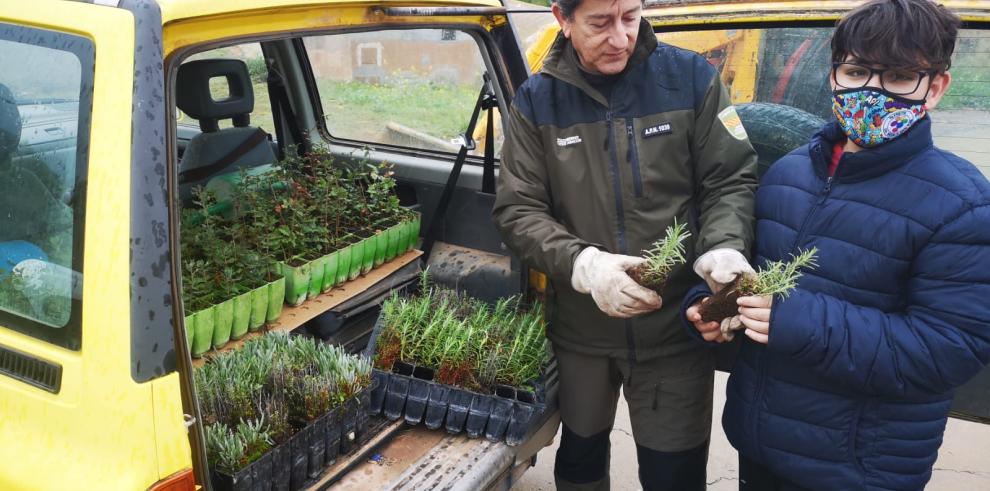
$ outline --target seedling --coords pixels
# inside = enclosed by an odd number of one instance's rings
[[[679,223],[675,220],[673,225],[667,227],[665,237],[655,242],[649,250],[644,251],[645,264],[634,268],[629,271],[629,275],[639,284],[660,294],[673,268],[686,262],[684,241],[691,236],[684,223]]]
[[[764,265],[756,275],[741,276],[711,297],[700,306],[699,311],[703,322],[720,322],[724,319],[739,314],[737,300],[740,296],[775,296],[786,297],[797,285],[797,281],[802,275],[801,269],[813,269],[818,266],[814,259],[817,253],[816,247],[792,257],[791,262],[779,261],[772,261]]]

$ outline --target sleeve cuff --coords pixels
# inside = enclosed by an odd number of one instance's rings
[[[715,346],[719,343],[711,343],[704,340],[699,332],[694,327],[693,323],[687,320],[686,315],[686,310],[694,304],[704,298],[713,295],[706,283],[702,282],[688,291],[681,303],[680,314],[682,325],[690,337],[698,341],[707,345]]]

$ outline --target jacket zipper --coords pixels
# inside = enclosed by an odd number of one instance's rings
[[[616,210],[619,253],[628,254],[628,246],[625,235],[624,212],[622,197],[621,175],[619,169],[617,152],[615,142],[613,116],[610,107],[606,112],[606,124],[607,134],[605,145],[609,154],[610,172],[612,176]],[[632,372],[631,368],[636,361],[635,339],[631,320],[626,319],[624,323],[630,367],[630,379]],[[631,384],[631,379],[626,382]]]
[[[791,248],[792,253],[796,253],[799,245],[806,234],[811,219],[818,210],[826,201],[832,189],[832,185],[834,176],[829,176],[824,187],[814,205],[808,213],[803,222],[793,245]],[[757,360],[759,365],[757,370],[758,374],[756,394],[754,398],[755,404],[759,404],[763,394],[767,377],[767,363],[765,357],[766,350],[762,350]],[[751,427],[755,429],[754,437],[756,441],[755,449],[762,454],[759,442],[759,431],[756,429],[758,412],[755,405],[751,410]]]
[[[638,152],[635,135],[634,126],[631,120],[627,125],[627,131],[629,147],[627,153],[627,159],[630,163],[631,167],[634,186],[634,193],[636,198],[641,198],[643,195],[643,188],[639,163],[638,158]]]

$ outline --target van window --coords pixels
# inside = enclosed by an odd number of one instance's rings
[[[470,35],[461,31],[435,28],[360,32],[307,37],[304,41],[324,114],[326,131],[333,138],[353,141],[373,146],[380,144],[453,153],[459,150],[481,88],[485,66],[478,42]],[[484,126],[485,120],[483,112],[477,124],[478,130]],[[479,146],[471,154],[483,156],[483,147]],[[475,138],[484,137],[484,131],[476,131]],[[495,151],[499,153],[500,144],[497,140]]]
[[[0,136],[0,325],[70,349],[79,349],[82,273],[82,236],[84,195],[92,89],[94,49],[91,41],[83,37],[37,29],[0,24]]]

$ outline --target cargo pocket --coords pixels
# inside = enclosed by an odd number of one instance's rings
[[[626,398],[629,403],[633,429],[637,443],[655,450],[667,452],[675,452],[697,447],[708,439],[711,432],[712,416],[713,372],[705,373],[688,373],[669,376],[659,376],[647,377],[637,374],[635,397],[627,391]]]

